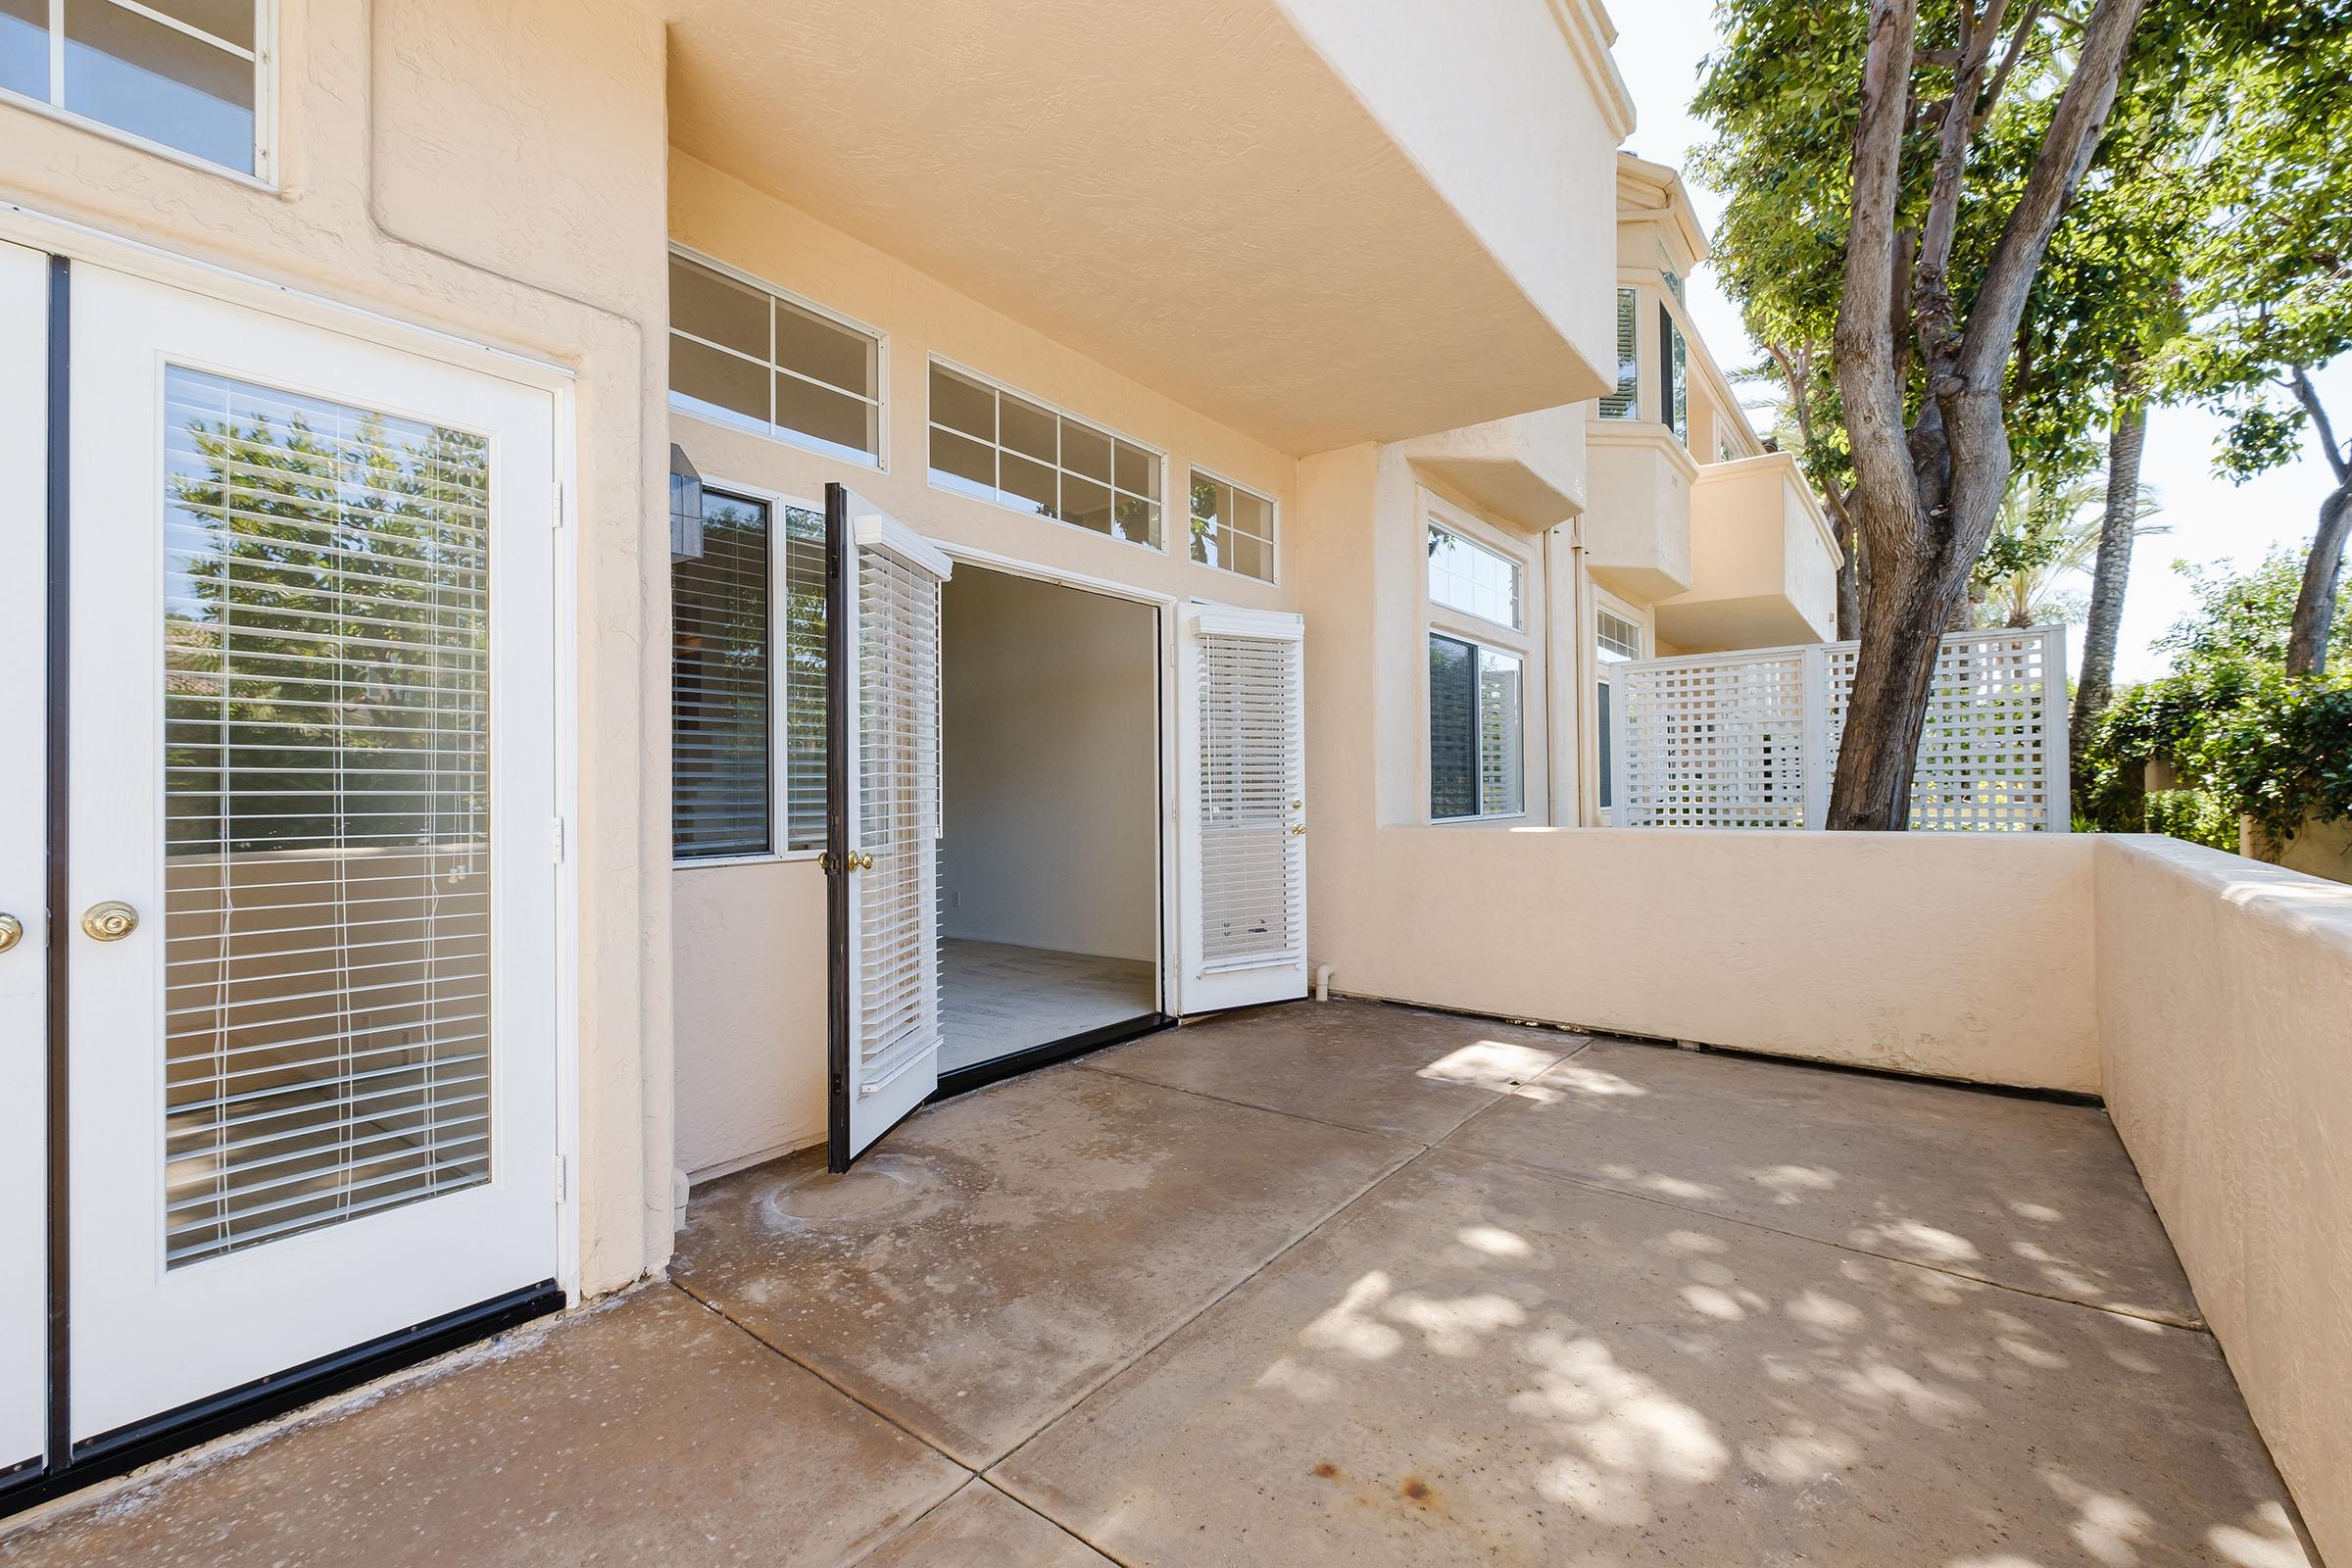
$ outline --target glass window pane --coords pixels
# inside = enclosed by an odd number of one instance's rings
[[[1157,455],[1119,441],[1116,445],[1115,484],[1121,490],[1156,501],[1160,494],[1160,461]]]
[[[878,345],[874,339],[782,300],[775,301],[776,366],[864,398],[876,398],[876,364]]]
[[[1599,657],[1604,662],[1639,659],[1641,655],[1641,628],[1639,624],[1606,610],[1596,612],[1596,639]]]
[[[1477,810],[1476,691],[1475,651],[1469,644],[1434,634],[1429,640],[1430,697],[1431,814],[1435,820],[1472,816]]]
[[[225,168],[251,173],[254,168],[256,67],[252,61],[103,0],[67,0],[64,108]]]
[[[147,8],[185,24],[232,45],[249,50],[254,48],[255,0],[142,0]]]
[[[1058,458],[1057,429],[1059,419],[1053,413],[1010,395],[1000,395],[1002,445],[1009,453],[1018,453],[1049,466],[1056,465]]]
[[[931,467],[934,479],[948,479],[957,488],[976,491],[993,498],[996,488],[996,454],[994,448],[951,431],[935,428],[930,432]]]
[[[162,1155],[167,1269],[479,1185],[490,1177],[493,1091],[489,1068],[493,787],[490,774],[489,583],[495,550],[486,442],[477,435],[169,366],[163,423],[163,789],[166,810]]]
[[[1518,657],[1483,648],[1479,652],[1478,733],[1480,815],[1516,815],[1523,810],[1522,662]]]
[[[1596,683],[1597,755],[1598,772],[1598,805],[1601,809],[1610,809],[1613,805],[1613,681],[1604,679]]]
[[[947,426],[993,444],[996,438],[997,416],[995,391],[934,364],[930,372],[930,417],[933,423]]]
[[[1114,532],[1113,494],[1108,487],[1091,480],[1065,474],[1063,478],[1060,514],[1063,519],[1106,534]]]
[[[48,0],[0,0],[0,88],[45,102],[49,97]]]
[[[999,488],[1007,501],[1030,504],[1041,514],[1051,516],[1059,515],[1055,469],[1006,451],[1001,454]]]
[[[1111,437],[1074,420],[1063,420],[1061,434],[1062,447],[1061,462],[1066,470],[1107,485],[1112,480]]]
[[[1469,541],[1433,521],[1429,525],[1429,596],[1432,602],[1515,629],[1521,625],[1521,567],[1517,563]]]
[[[785,511],[783,647],[784,660],[786,848],[793,851],[821,850],[826,845],[825,528],[822,514],[794,508]]]
[[[1274,579],[1274,549],[1270,543],[1238,531],[1230,535],[1231,560],[1225,564],[1233,570],[1243,575],[1269,582]]]
[[[764,425],[770,420],[769,372],[761,365],[671,335],[671,389],[690,403],[703,405],[706,409],[747,416]]]
[[[775,423],[855,455],[870,455],[878,449],[878,410],[872,405],[784,373],[775,376]]]
[[[1189,530],[1189,553],[1194,561],[1270,582],[1273,572],[1273,503],[1250,492],[1195,471],[1190,476],[1191,514]]]
[[[769,351],[769,306],[765,294],[674,255],[670,265],[670,318],[673,328],[734,349],[765,365]]]
[[[1117,496],[1114,505],[1113,536],[1125,541],[1147,545],[1156,550],[1161,543],[1159,503],[1122,494]]]
[[[764,854],[772,848],[769,717],[769,519],[766,506],[708,492],[701,558],[673,564],[673,847],[679,858]]]

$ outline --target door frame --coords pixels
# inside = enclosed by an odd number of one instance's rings
[[[579,547],[574,520],[579,484],[577,374],[562,364],[416,323],[13,204],[0,203],[0,238],[52,258],[51,324],[65,318],[73,264],[80,264],[544,392],[552,399],[554,499],[552,643],[553,785],[562,850],[556,862],[553,1035],[556,1062],[555,1145],[564,1174],[554,1211],[557,1306],[576,1305],[581,1298],[580,920],[578,858],[571,849],[579,808]],[[0,1517],[260,1421],[544,1313],[551,1306],[530,1289],[276,1374],[256,1385],[172,1411],[98,1443],[57,1446],[66,1420],[55,1368],[70,1352],[70,1253],[64,1243],[71,1216],[67,1086],[57,1069],[68,1049],[65,927],[52,919],[47,955],[49,1093],[41,1113],[47,1142],[51,1396],[51,1450],[44,1465],[0,1479]],[[48,561],[45,694],[50,759],[43,785],[54,819],[45,834],[52,904],[65,872],[56,857],[71,723],[70,671],[56,615],[74,564],[69,556]],[[47,528],[53,538],[70,507],[71,421],[56,416],[56,405],[71,394],[71,335],[48,349]]]

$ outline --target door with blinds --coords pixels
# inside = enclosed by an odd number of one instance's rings
[[[908,528],[836,484],[827,486],[828,845],[826,856],[831,945],[829,1163],[839,1173],[938,1088],[941,1031],[938,922],[938,848],[942,830],[940,625],[942,587],[953,571],[948,558]]]
[[[1178,634],[1178,850],[1183,896],[1179,1007],[1187,1015],[1301,997],[1307,985],[1302,620],[1294,614],[1191,604],[1180,612]]]
[[[12,346],[0,359],[0,731],[8,759],[0,767],[0,1484],[40,1461],[46,1441],[46,1070],[41,1043],[47,1035],[45,829],[45,651],[47,257],[0,242],[0,339]]]
[[[558,1273],[553,402],[548,392],[79,265],[73,270],[69,1022],[72,1430],[77,1442],[137,1424],[394,1333],[542,1284]]]

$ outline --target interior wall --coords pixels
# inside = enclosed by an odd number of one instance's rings
[[[947,936],[1149,961],[1158,953],[1158,754],[1156,615],[1148,605],[1004,573],[960,565],[946,591],[943,612],[946,838],[942,856],[942,931]]]

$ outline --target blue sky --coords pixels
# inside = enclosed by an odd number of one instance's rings
[[[2298,464],[2238,487],[2212,472],[2221,421],[2196,410],[2159,410],[2151,417],[2142,478],[2159,493],[2169,533],[2141,540],[2119,649],[2118,677],[2129,680],[2163,673],[2166,662],[2149,645],[2192,605],[2185,581],[2170,568],[2175,561],[2253,564],[2277,543],[2307,547],[2321,502],[2333,486],[2326,463],[2312,450]],[[1682,168],[1706,129],[1687,113],[1701,62],[1715,35],[1711,0],[1616,0],[1617,62],[1639,107],[1640,123],[1627,146],[1644,158]],[[1758,358],[1708,268],[1691,281],[1690,304],[1697,323],[1726,369],[1737,369]],[[2321,374],[2322,392],[2341,424],[2352,423],[2352,356]],[[1701,219],[1711,222],[1721,204],[1711,192],[1692,187]]]

